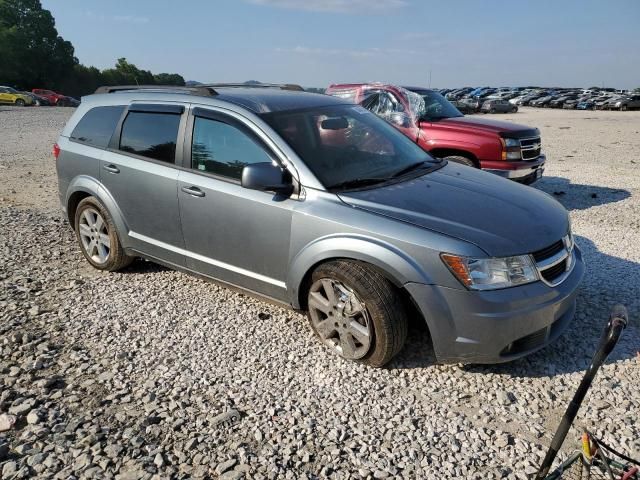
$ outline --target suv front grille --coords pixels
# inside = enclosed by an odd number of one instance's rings
[[[575,261],[573,247],[568,236],[563,239],[556,242],[551,245],[533,253],[531,255],[536,263],[536,267],[543,282],[550,286],[556,286],[563,282],[572,271]]]
[[[541,140],[539,136],[538,137],[534,137],[520,140],[522,155],[523,160],[530,161],[536,160],[540,156],[541,152]]]
[[[548,258],[553,256],[564,248],[564,243],[561,239],[553,244],[532,254],[536,262],[542,261]]]

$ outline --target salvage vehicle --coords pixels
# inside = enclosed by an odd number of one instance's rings
[[[9,104],[17,106],[26,106],[33,105],[34,101],[30,96],[25,95],[11,87],[5,86],[0,86],[0,104]]]
[[[488,100],[483,103],[480,111],[484,113],[515,113],[519,110],[517,106],[511,104],[508,100],[502,99],[494,99],[492,100]]]
[[[542,152],[540,134],[538,129],[511,123],[465,116],[443,97],[434,91],[418,87],[401,87],[384,84],[336,84],[326,90],[327,94],[347,99],[362,106],[385,119],[425,150],[437,157],[487,171],[528,185],[539,179],[543,174],[546,157]]]
[[[125,268],[137,256],[218,281],[292,308],[306,311],[313,331],[332,353],[376,367],[386,364],[401,350],[406,340],[408,316],[422,317],[428,327],[435,356],[441,362],[503,362],[527,355],[554,341],[568,328],[575,311],[577,290],[584,273],[583,257],[573,238],[568,213],[557,201],[543,192],[430,155],[387,122],[362,107],[331,96],[282,89],[278,86],[253,88],[200,85],[196,87],[121,86],[99,88],[97,94],[85,97],[63,130],[54,148],[61,205],[75,232],[81,253],[94,268],[111,272]]]
[[[44,97],[49,101],[51,105],[59,106],[63,107],[67,106],[71,106],[72,103],[70,98],[65,95],[55,92],[51,90],[41,89],[33,89],[31,92],[39,96]]]

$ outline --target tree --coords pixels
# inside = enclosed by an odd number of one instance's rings
[[[163,85],[171,85],[184,86],[185,82],[184,78],[178,74],[161,73],[154,76],[154,80],[156,84]]]
[[[58,35],[53,17],[49,11],[42,8],[39,0],[0,0],[0,70],[0,83],[12,85],[28,89],[39,86],[56,87],[68,71],[74,68],[78,61],[74,56],[73,45]]]
[[[161,84],[185,85],[184,78],[178,74],[164,73],[156,75],[149,71],[140,69],[125,58],[119,58],[114,68],[101,71],[96,68],[82,65],[74,55],[74,46],[58,35],[53,17],[49,11],[42,8],[40,0],[0,0],[0,84],[15,86],[21,89],[46,88],[64,92],[69,95],[80,96],[93,92],[100,85],[111,85]]]

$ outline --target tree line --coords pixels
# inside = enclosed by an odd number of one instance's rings
[[[40,0],[0,0],[0,85],[11,86],[21,90],[30,90],[34,88],[43,88],[55,90],[71,96],[81,96],[93,92],[100,85],[158,84],[171,85],[185,85],[184,77],[175,73],[164,73],[154,74],[147,70],[140,69],[123,58],[119,58],[113,68],[101,70],[95,67],[82,65],[74,55],[74,48],[71,42],[64,40],[58,33],[51,12],[42,8]]]

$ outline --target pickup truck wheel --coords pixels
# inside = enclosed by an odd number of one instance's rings
[[[93,197],[87,197],[80,202],[75,212],[75,231],[81,249],[85,257],[93,267],[100,270],[111,271],[117,271],[129,265],[134,258],[126,255],[118,237],[116,229],[110,214],[100,202]]]
[[[25,101],[22,99],[16,99],[15,104],[17,106],[24,107],[25,105]]]
[[[450,156],[442,157],[445,159],[449,161],[457,163],[468,166],[474,168],[476,168],[474,161],[466,157],[459,155],[452,155],[454,156]]]
[[[312,328],[321,341],[334,352],[346,359],[358,361],[374,367],[380,367],[386,364],[403,348],[407,334],[407,319],[403,302],[392,284],[384,277],[372,269],[360,263],[347,261],[336,261],[320,265],[313,273],[307,301],[308,315]]]

